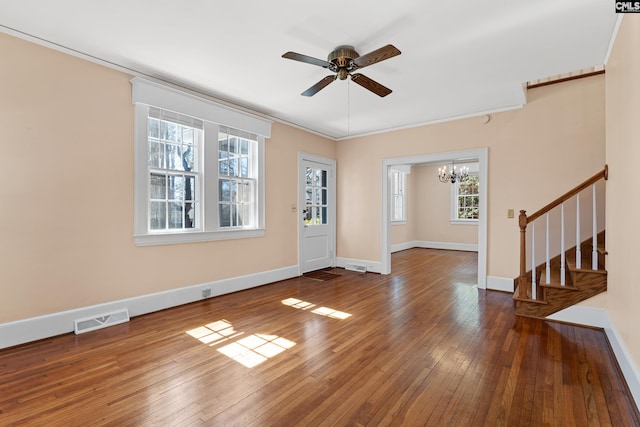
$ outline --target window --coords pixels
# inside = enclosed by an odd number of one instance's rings
[[[147,129],[149,192],[149,232],[194,229],[200,222],[199,208],[200,204],[197,190],[202,182],[200,166],[198,160],[202,146],[203,130],[202,121],[155,108],[148,108]]]
[[[135,204],[135,236],[137,245],[165,244],[259,236],[264,235],[264,135],[217,124],[223,119],[270,134],[270,130],[260,126],[264,121],[227,109],[200,98],[136,78],[132,80],[136,119]]]
[[[468,177],[450,186],[452,187],[451,219],[452,223],[469,223],[476,224],[479,217],[479,177],[476,163],[476,165],[469,165],[470,171]]]
[[[462,220],[478,220],[479,202],[479,178],[477,174],[469,174],[469,176],[457,184],[457,219]]]
[[[237,136],[231,129],[221,128],[218,138],[218,173],[219,195],[218,199],[219,209],[219,227],[255,227],[256,221],[256,180],[257,172],[255,166],[258,141],[253,138]]]
[[[392,169],[391,174],[391,222],[406,222],[406,199],[405,195],[406,185],[406,173],[400,170]]]

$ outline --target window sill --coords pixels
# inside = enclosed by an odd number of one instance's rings
[[[143,234],[134,236],[136,246],[149,246],[188,243],[212,241],[246,238],[262,237],[265,233],[265,229],[248,229],[246,230],[220,231],[210,232],[182,232],[158,234]]]
[[[472,225],[477,226],[479,222],[479,220],[475,219],[466,220],[460,219],[451,219],[450,222],[450,224],[455,225]]]

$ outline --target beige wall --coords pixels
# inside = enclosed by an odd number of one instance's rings
[[[297,214],[291,212],[291,205],[297,204],[297,152],[303,151],[335,159],[335,142],[277,123],[273,125],[272,138],[266,141],[266,235],[261,238],[214,242],[146,247],[135,247],[133,236],[133,111],[129,75],[5,35],[0,34],[0,54],[3,64],[0,68],[0,144],[4,166],[0,170],[0,292],[1,298],[0,323],[237,276],[297,265]]]
[[[491,121],[486,124],[478,117],[346,140],[338,142],[338,256],[366,260],[381,260],[381,193],[372,189],[381,188],[382,159],[473,149],[483,147],[489,147],[488,196],[488,275],[513,279],[518,273],[518,234],[517,219],[507,219],[507,209],[534,211],[600,170],[604,164],[604,76],[596,76],[531,90],[527,92],[528,103],[524,108],[492,115]]]
[[[606,233],[608,256],[607,260],[608,278],[608,291],[605,298],[598,299],[598,303],[606,308],[612,320],[634,359],[636,365],[640,365],[640,335],[637,330],[640,323],[640,289],[636,263],[638,259],[636,246],[640,240],[640,234],[634,213],[640,211],[640,200],[635,182],[630,173],[637,168],[640,157],[640,128],[637,121],[640,116],[640,52],[638,46],[640,39],[640,16],[629,14],[624,17],[616,39],[614,47],[606,68],[606,157],[609,168],[609,179],[607,183],[607,220]]]

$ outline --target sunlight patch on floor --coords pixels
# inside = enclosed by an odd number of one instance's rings
[[[352,316],[351,314],[343,312],[333,309],[326,307],[320,307],[310,312],[321,315],[327,317],[338,319],[345,319]],[[294,298],[289,298],[281,301],[283,304],[289,306],[303,310],[307,310],[317,306],[315,304]]]
[[[276,335],[262,334],[253,334],[237,340],[218,349],[219,352],[247,367],[251,368],[277,355],[294,346],[296,343]],[[201,342],[210,346],[214,346],[240,336],[245,332],[239,332],[234,329],[231,323],[225,320],[220,320],[186,331],[186,333]]]
[[[295,343],[284,338],[274,335],[254,334],[220,348],[218,351],[230,358],[247,367],[251,368],[277,355],[294,346]]]

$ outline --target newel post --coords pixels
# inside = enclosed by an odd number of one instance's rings
[[[527,292],[526,288],[527,284],[526,269],[526,236],[527,218],[525,210],[520,210],[519,218],[520,236],[520,264],[519,287],[518,297],[527,298]]]

